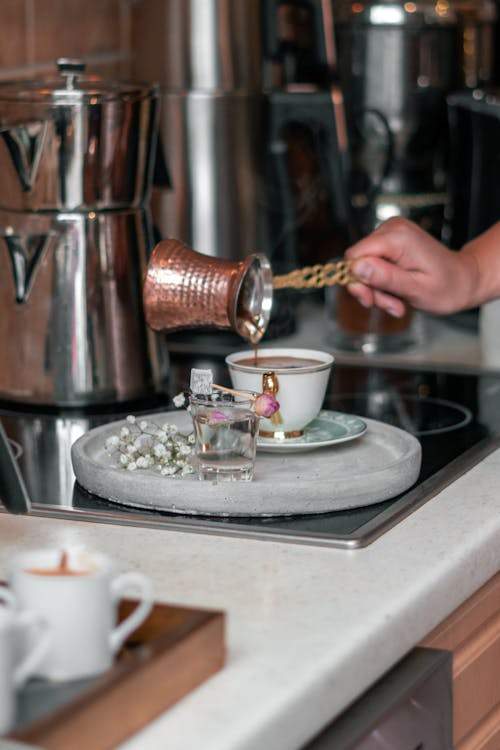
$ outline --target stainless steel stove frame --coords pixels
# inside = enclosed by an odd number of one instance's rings
[[[415,486],[401,496],[375,505],[332,513],[296,517],[244,518],[223,518],[179,515],[116,505],[89,494],[74,484],[70,465],[63,466],[62,457],[68,456],[71,441],[76,439],[75,424],[84,431],[96,425],[85,419],[78,424],[78,415],[62,416],[67,442],[60,445],[58,454],[47,438],[41,414],[23,416],[22,410],[13,414],[0,408],[0,416],[11,431],[10,437],[24,444],[28,452],[23,459],[28,473],[36,464],[43,465],[43,471],[29,478],[32,502],[32,514],[36,516],[136,526],[185,532],[285,542],[345,549],[357,549],[369,544],[425,503],[500,446],[500,413],[485,426],[481,421],[476,421],[479,384],[477,376],[424,372],[417,374],[406,370],[393,374],[365,368],[364,374],[377,398],[370,408],[378,408],[385,395],[393,393],[398,404],[402,401],[399,387],[434,398],[430,414],[423,420],[432,426],[440,396],[449,395],[457,401],[464,395],[463,405],[473,416],[471,424],[460,432],[446,427],[437,431],[445,433],[436,445],[434,436],[422,438],[422,444],[427,441],[427,453],[423,448],[423,456],[430,456],[430,463]],[[347,412],[364,414],[349,407],[356,405],[351,401],[339,401],[344,394],[341,373],[337,376],[340,382],[328,395]],[[488,383],[489,400],[480,412],[494,412],[500,390],[500,378],[494,376],[492,384]],[[61,476],[61,484],[55,494],[45,482],[48,476],[53,477],[57,471]],[[355,378],[361,374],[349,368],[344,372],[349,384],[359,385]],[[102,421],[111,421],[122,416],[115,413],[97,416]],[[172,389],[177,392],[183,376],[176,371]],[[427,401],[428,406],[429,398],[417,399],[418,406]],[[54,435],[61,426],[57,424],[51,428]],[[362,393],[359,388],[353,392],[357,399]],[[60,419],[46,415],[48,428],[51,419]],[[396,388],[389,383],[396,376]],[[442,452],[437,463],[434,457]],[[191,361],[189,366],[199,366]],[[441,400],[441,404],[453,403]],[[365,414],[377,418],[377,414]]]
[[[229,525],[215,518],[206,519],[194,517],[163,515],[148,511],[125,510],[116,505],[113,509],[98,508],[61,507],[34,503],[31,515],[72,520],[133,526],[158,529],[293,543],[347,549],[358,549],[368,545],[431,499],[500,446],[500,437],[482,441],[396,501],[384,503],[387,507],[363,523],[352,533],[332,535],[304,530],[294,532],[286,529],[242,525],[236,522]]]

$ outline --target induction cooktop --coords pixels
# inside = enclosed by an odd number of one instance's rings
[[[169,408],[170,398],[187,385],[191,367],[212,367],[219,383],[228,378],[223,360],[180,356],[172,362],[168,396],[153,401],[89,410],[36,410],[4,402],[0,406],[0,418],[9,438],[20,446],[18,465],[32,503],[32,515],[148,527],[344,548],[364,547],[411,513],[500,445],[500,377],[490,374],[434,372],[426,370],[360,365],[336,364],[329,386],[324,407],[382,421],[404,429],[416,436],[422,445],[422,465],[417,481],[409,490],[388,500],[360,508],[308,515],[262,517],[221,517],[187,516],[154,510],[144,510],[115,504],[87,492],[75,482],[70,457],[71,445],[76,439],[95,426],[120,419],[128,414],[144,414]]]

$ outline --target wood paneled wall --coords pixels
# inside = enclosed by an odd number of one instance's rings
[[[54,63],[58,57],[72,57],[83,58],[87,63],[88,70],[104,77],[128,77],[131,70],[131,40],[132,12],[141,4],[141,0],[1,0],[2,21],[0,28],[0,80],[47,75],[55,70]]]

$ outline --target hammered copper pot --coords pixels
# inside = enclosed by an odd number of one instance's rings
[[[143,287],[143,301],[147,324],[154,330],[171,330],[200,327],[231,328],[253,343],[257,343],[265,332],[270,317],[273,293],[272,271],[268,260],[263,254],[250,254],[242,261],[221,260],[195,251],[181,241],[174,239],[167,239],[160,242],[153,250],[148,266]]]

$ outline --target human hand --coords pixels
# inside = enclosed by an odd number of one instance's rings
[[[353,261],[352,272],[358,281],[347,286],[349,292],[365,307],[376,305],[395,317],[401,317],[405,311],[405,302],[421,310],[441,314],[452,313],[471,305],[473,287],[478,271],[473,254],[462,253],[450,250],[414,223],[398,216],[383,223],[369,235],[347,250],[344,258]]]

